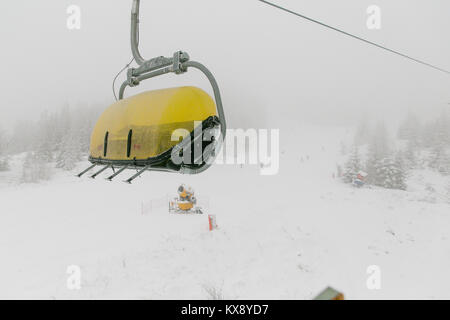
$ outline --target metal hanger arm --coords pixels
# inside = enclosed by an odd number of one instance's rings
[[[138,47],[139,43],[139,18],[140,4],[140,0],[133,0],[133,3],[131,17],[131,47],[134,59],[138,65],[142,65],[146,60],[141,55]]]

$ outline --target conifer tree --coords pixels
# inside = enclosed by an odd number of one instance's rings
[[[28,152],[24,160],[22,168],[22,179],[21,177],[22,182],[35,183],[44,180],[49,180],[51,177],[51,172],[48,163],[40,156],[36,153],[32,152]]]
[[[403,163],[406,168],[411,170],[417,168],[419,164],[418,163],[418,149],[414,143],[415,142],[409,141],[407,143],[406,149],[402,156],[403,156]]]
[[[429,166],[433,169],[434,169],[440,173],[446,175],[450,174],[450,157],[448,152],[442,143],[441,144],[434,146],[432,150],[430,155]]]
[[[78,137],[72,132],[63,137],[60,148],[58,154],[56,163],[56,167],[68,171],[72,170],[76,167],[76,163],[81,160],[80,149],[80,142]]]
[[[0,129],[0,171],[5,171],[9,170],[9,159],[6,150],[6,134],[4,134]]]
[[[388,156],[380,160],[376,164],[376,169],[377,181],[376,185],[384,188],[391,189],[395,189],[406,190],[406,174],[402,158],[399,153],[396,157]]]
[[[346,183],[353,183],[353,182],[356,177],[358,173],[362,168],[358,147],[355,145],[352,149],[352,151],[345,165],[343,175],[343,181]]]
[[[366,170],[368,174],[367,183],[374,185],[382,185],[383,183],[382,178],[379,177],[379,168],[383,165],[383,161],[389,154],[390,149],[388,135],[384,123],[380,122],[376,127],[370,142],[368,149],[368,155],[366,165]]]

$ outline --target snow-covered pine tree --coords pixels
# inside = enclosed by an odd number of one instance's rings
[[[357,145],[353,146],[352,151],[345,165],[343,175],[343,181],[346,183],[353,183],[353,182],[356,177],[358,173],[362,168],[359,152]]]
[[[89,127],[89,123],[83,123],[77,133],[78,144],[79,148],[78,153],[79,153],[78,157],[78,161],[85,157],[89,154],[90,140],[90,135],[92,131],[93,128]]]
[[[377,181],[376,185],[384,188],[391,189],[395,189],[406,190],[406,173],[402,161],[401,155],[397,155],[396,157],[388,156],[380,160],[376,164],[376,169]]]
[[[51,172],[48,163],[40,156],[36,153],[32,152],[28,152],[24,160],[22,168],[22,175],[21,182],[34,183],[44,180],[49,180],[51,177]]]
[[[68,134],[64,136],[61,142],[60,149],[58,152],[57,158],[56,167],[69,171],[74,169],[76,167],[76,163],[80,160],[81,156],[80,155],[80,142],[79,138],[73,132],[69,132]]]
[[[367,183],[373,185],[379,185],[380,183],[379,179],[378,178],[378,170],[379,164],[381,160],[375,149],[372,144],[369,147],[367,159],[365,167],[366,171],[368,175],[367,179]]]
[[[338,178],[344,177],[343,176],[343,170],[341,165],[337,164],[336,167],[336,173]]]
[[[447,183],[446,190],[445,198],[448,203],[450,203],[450,178]]]
[[[418,119],[414,113],[413,112],[409,112],[407,117],[400,126],[398,132],[398,138],[401,139],[405,140],[414,147],[418,147],[420,140],[421,125]]]
[[[35,172],[33,169],[33,156],[32,152],[28,152],[25,157],[22,167],[22,176],[21,181],[24,182],[36,182],[37,180],[36,175],[35,177]]]
[[[434,169],[442,174],[446,175],[450,174],[450,157],[448,152],[442,143],[441,144],[434,146],[430,154],[429,164],[430,168]]]
[[[434,134],[435,128],[435,123],[427,123],[422,127],[420,141],[421,141],[420,146],[422,150],[428,149],[429,147],[433,145],[434,141],[434,137],[435,133]]]
[[[408,141],[407,144],[405,152],[402,154],[403,162],[403,163],[406,168],[411,170],[416,168],[419,166],[418,153],[419,153],[417,145],[412,141]]]
[[[450,174],[450,157],[449,153],[450,145],[450,119],[445,111],[443,112],[435,123],[433,130],[432,141],[429,162],[429,166],[442,174],[446,175]]]
[[[86,157],[89,153],[90,141],[91,133],[95,125],[95,123],[98,118],[98,113],[96,109],[87,109],[82,115],[79,120],[80,122],[78,126],[79,131],[77,135],[79,136],[80,149],[80,153],[82,157]]]
[[[355,145],[360,146],[366,144],[370,142],[371,130],[370,124],[369,122],[366,114],[364,114],[359,123],[356,129],[354,141]]]
[[[390,183],[391,171],[390,173],[391,165],[391,159],[387,157],[384,158],[380,159],[379,159],[375,162],[374,167],[375,165],[375,171],[374,176],[375,174],[376,179],[373,180],[373,184],[382,187],[387,188]]]
[[[408,169],[405,163],[404,157],[404,153],[400,152],[396,152],[398,153],[395,156],[394,163],[394,167],[395,173],[393,181],[393,185],[392,185],[394,189],[405,190],[407,189],[407,183]]]
[[[10,169],[9,162],[9,158],[6,156],[0,156],[0,171],[8,171]]]
[[[89,141],[89,136],[92,128],[89,120],[92,110],[86,110],[79,106],[76,113],[70,111],[70,109],[67,105],[58,115],[58,124],[59,122],[58,130],[60,138],[57,143],[56,160],[56,167],[68,171],[72,170],[76,167],[76,163],[81,160],[82,156],[88,151]]]
[[[14,126],[12,134],[14,143],[8,145],[8,152],[12,154],[14,153],[29,152],[28,158],[34,161],[29,160],[25,165],[25,169],[29,166],[30,170],[39,171],[43,172],[42,176],[50,175],[49,163],[56,160],[56,166],[68,170],[72,170],[75,166],[76,162],[86,157],[89,151],[90,135],[99,115],[103,110],[103,106],[97,106],[85,107],[81,105],[77,106],[77,112],[71,112],[70,107],[67,105],[56,112],[43,112],[38,121],[31,121],[21,120]],[[9,160],[4,158],[0,155],[0,167]],[[32,177],[29,179],[25,177],[24,180],[37,180]],[[42,170],[36,168],[38,163]],[[0,154],[3,147],[0,144]],[[25,176],[30,176],[30,174],[25,173]]]
[[[49,141],[44,138],[42,139],[38,145],[38,147],[35,156],[41,160],[42,161],[44,161],[48,163],[53,161],[53,155],[52,148]]]
[[[437,143],[442,145],[445,149],[450,148],[450,118],[447,111],[443,111],[439,117],[436,127],[437,132],[436,137],[437,135]]]
[[[391,158],[384,158],[377,161],[376,166],[376,175],[377,179],[375,185],[387,188],[391,185],[391,175],[392,177],[393,173],[391,170],[392,166],[392,162],[393,163]]]
[[[368,149],[368,154],[366,164],[366,171],[368,175],[367,179],[367,183],[374,185],[382,185],[383,181],[379,176],[378,173],[379,168],[384,164],[380,163],[389,155],[389,141],[387,131],[385,126],[383,122],[380,122],[376,127],[373,135],[370,141]]]
[[[54,114],[50,114],[48,111],[44,111],[41,115],[37,123],[36,133],[35,138],[33,145],[38,147],[33,148],[37,153],[36,155],[40,157],[45,161],[49,162],[53,161],[53,158],[56,147],[56,142],[58,138],[58,134],[57,129],[58,123],[56,118]]]
[[[9,170],[9,159],[7,154],[6,153],[6,134],[2,131],[0,129],[0,171],[5,171]]]

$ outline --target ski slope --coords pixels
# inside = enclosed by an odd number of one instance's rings
[[[426,171],[413,176],[408,192],[377,189],[354,189],[333,178],[339,158],[339,141],[352,138],[351,131],[344,128],[302,126],[292,132],[280,130],[281,146],[280,173],[274,176],[260,176],[256,166],[215,166],[200,176],[184,176],[172,174],[148,173],[131,185],[116,181],[111,183],[103,179],[108,172],[94,180],[87,178],[80,179],[59,170],[51,181],[35,184],[20,184],[12,177],[20,175],[20,163],[14,161],[12,172],[0,174],[0,298],[57,299],[311,299],[328,285],[343,291],[347,299],[449,299],[450,269],[450,206],[444,197],[425,189],[424,184],[446,184]],[[180,183],[191,185],[200,199],[209,198],[208,213],[216,215],[220,229],[209,233],[207,216],[169,215],[164,207],[154,208],[142,215],[141,203],[174,195]],[[67,290],[67,270],[69,265],[81,266],[81,290]],[[366,284],[368,278],[367,267],[378,265],[381,271],[381,290],[369,290]],[[88,163],[81,163],[78,169],[83,169]],[[120,176],[123,181],[131,172]]]

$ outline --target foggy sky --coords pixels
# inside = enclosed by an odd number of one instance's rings
[[[291,126],[299,122],[320,122],[340,124],[353,120],[363,112],[376,116],[396,116],[411,108],[425,115],[450,107],[450,76],[404,59],[262,4],[254,0],[141,0],[141,53],[146,59],[161,55],[170,56],[177,50],[187,51],[192,59],[204,63],[215,74],[222,91],[225,109],[230,127],[248,126],[261,127]],[[54,110],[68,104],[74,107],[80,104],[104,104],[105,108],[113,101],[111,86],[113,77],[131,58],[129,41],[131,0],[26,0],[22,1],[0,1],[0,32],[2,41],[0,55],[3,74],[1,78],[2,97],[0,126],[8,128],[20,117],[35,118],[45,109]],[[446,0],[421,1],[417,0],[273,0],[278,4],[444,68],[450,70],[450,2]],[[195,70],[186,75],[178,76],[170,75],[148,81],[139,87],[127,91],[127,96],[144,90],[182,85],[195,85],[210,90],[207,81]],[[366,8],[374,3],[382,8],[382,30],[368,30],[366,26]],[[82,30],[67,30],[67,7],[72,4],[80,5],[82,12]]]

